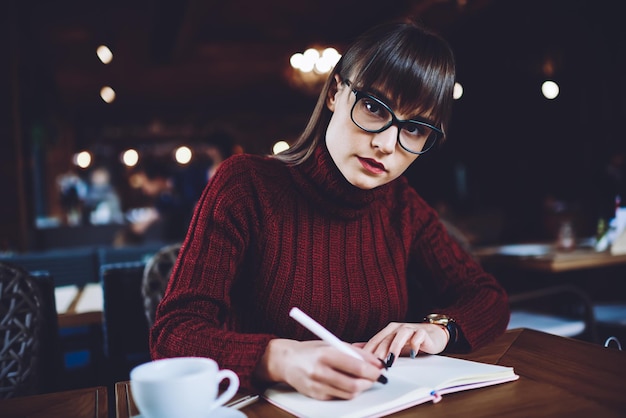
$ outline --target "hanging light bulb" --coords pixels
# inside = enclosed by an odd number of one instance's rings
[[[105,45],[99,45],[96,51],[98,57],[101,61],[101,62],[105,64],[109,64],[112,60],[113,59],[113,55],[110,49]]]

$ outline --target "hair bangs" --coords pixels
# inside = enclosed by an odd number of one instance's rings
[[[335,75],[343,81],[349,80],[354,88],[377,95],[402,117],[411,118],[421,117],[439,127],[445,135],[452,108],[455,73],[453,53],[447,42],[435,33],[409,20],[390,22],[372,28],[357,38],[346,51],[333,69],[322,90],[310,119],[301,135],[293,146],[275,157],[295,166],[305,161],[312,155],[313,151],[324,139],[326,130],[332,114],[326,104],[335,86]]]
[[[401,113],[409,115],[424,115],[437,124],[445,125],[450,117],[455,74],[453,57],[447,45],[442,45],[441,40],[432,36],[424,37],[422,32],[418,36],[408,27],[406,31],[396,33],[396,36],[388,38],[371,49],[370,55],[354,67],[352,82],[359,88],[373,92],[379,92],[394,100],[389,104]]]

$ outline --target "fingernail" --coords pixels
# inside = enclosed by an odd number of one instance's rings
[[[417,353],[416,352],[414,349],[411,349],[410,352],[410,358],[414,359],[415,358]]]
[[[388,380],[387,377],[381,374],[378,378],[377,381],[382,384],[387,384]]]
[[[395,355],[392,353],[390,353],[387,359],[387,367],[391,367],[393,364],[395,360]]]
[[[385,369],[388,369],[387,364],[385,361],[379,358],[378,360],[379,360],[382,365]]]

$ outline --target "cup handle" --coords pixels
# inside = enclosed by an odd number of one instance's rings
[[[239,388],[239,379],[236,373],[231,370],[226,369],[220,370],[217,374],[217,379],[219,383],[225,379],[229,379],[229,384],[227,389],[215,399],[211,409],[218,407],[223,405],[235,396]]]

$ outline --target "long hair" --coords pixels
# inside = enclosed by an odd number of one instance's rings
[[[437,35],[413,22],[392,22],[379,25],[362,34],[347,50],[332,71],[323,87],[312,114],[303,132],[291,148],[274,157],[293,165],[305,162],[323,139],[332,114],[325,104],[336,75],[342,80],[349,79],[356,88],[368,91],[374,89],[384,92],[394,101],[390,104],[403,113],[428,112],[429,117],[445,132],[451,113],[453,88],[455,77],[455,67],[453,54],[447,42]]]

